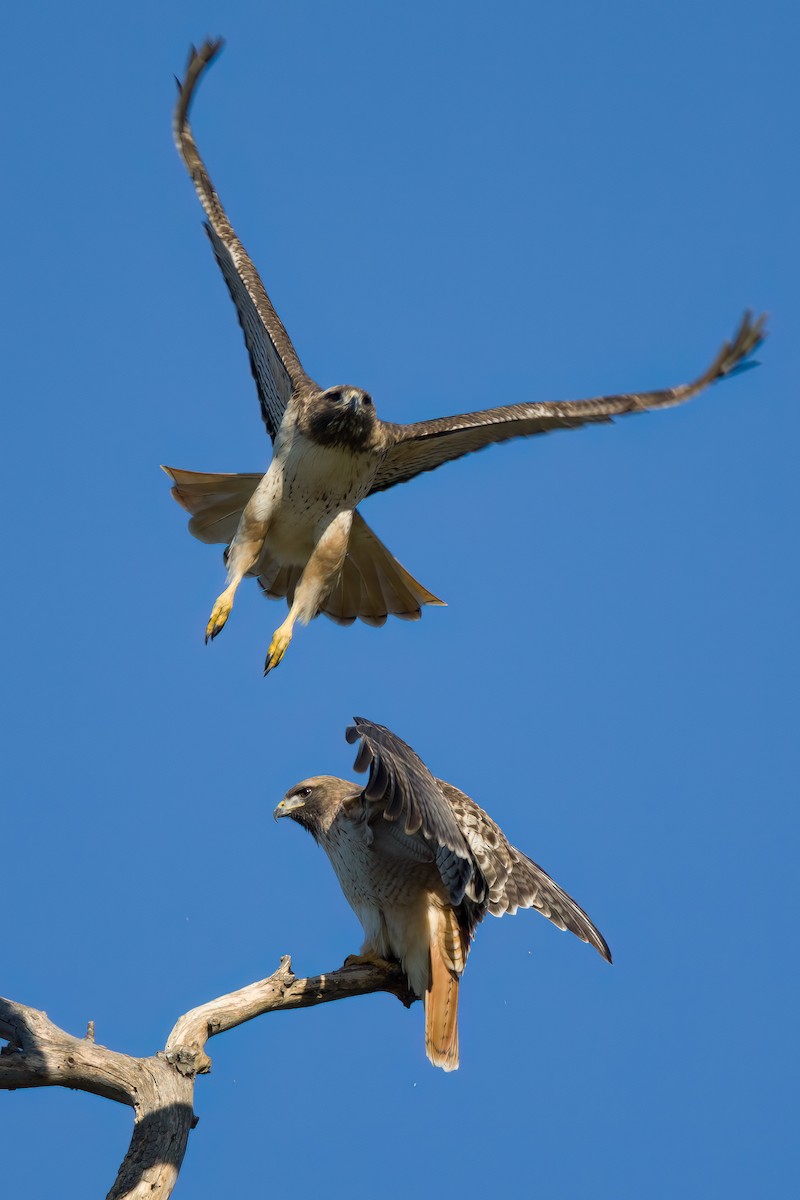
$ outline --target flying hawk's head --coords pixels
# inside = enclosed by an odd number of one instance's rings
[[[317,839],[328,830],[346,800],[361,794],[361,788],[356,784],[335,777],[321,776],[307,779],[293,786],[274,810],[274,818],[290,817],[308,831]]]
[[[356,453],[366,451],[378,425],[372,397],[362,389],[350,386],[337,386],[315,394],[307,401],[301,429],[310,439],[323,446],[349,449]]]

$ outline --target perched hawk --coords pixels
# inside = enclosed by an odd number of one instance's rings
[[[474,801],[450,783],[434,778],[412,749],[386,728],[359,717],[346,734],[348,742],[361,741],[354,768],[370,771],[366,787],[327,775],[309,778],[291,788],[275,810],[275,818],[288,816],[307,829],[327,853],[345,896],[364,928],[365,940],[358,961],[399,960],[413,992],[425,1001],[426,1053],[433,1064],[450,1072],[459,1065],[457,1017],[459,984],[475,930],[487,912],[497,917],[533,906],[561,930],[569,930],[611,962],[610,948],[585,913],[542,869],[509,843],[501,830]]]
[[[611,420],[615,416],[681,403],[735,370],[763,339],[764,318],[746,314],[732,340],[724,345],[709,368],[692,383],[658,391],[608,396],[583,401],[524,403],[405,425],[380,421],[370,395],[358,387],[338,385],[324,390],[307,375],[251,261],[230,224],[201,159],[188,122],[189,107],[199,78],[222,46],[219,40],[192,51],[174,116],[175,141],[209,220],[206,229],[242,326],[264,421],[274,444],[272,461],[266,474],[204,474],[165,467],[176,499],[192,516],[188,529],[203,542],[227,544],[227,586],[215,603],[206,631],[206,641],[220,633],[231,611],[236,590],[245,575],[255,575],[268,596],[288,598],[289,616],[274,633],[265,663],[265,674],[280,662],[290,642],[295,621],[306,623],[321,612],[344,625],[357,619],[381,626],[389,614],[417,620],[422,605],[442,603],[399,564],[359,515],[356,506],[368,496],[498,441]]]

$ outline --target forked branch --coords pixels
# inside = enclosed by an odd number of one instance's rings
[[[297,979],[291,971],[291,959],[286,955],[274,975],[199,1006],[178,1019],[163,1050],[150,1057],[134,1058],[94,1043],[92,1022],[85,1038],[76,1038],[58,1027],[43,1012],[0,997],[0,1038],[8,1044],[0,1050],[0,1089],[59,1086],[90,1092],[131,1106],[136,1114],[132,1141],[107,1200],[164,1200],[171,1195],[184,1157],[189,1132],[194,1125],[193,1098],[195,1075],[209,1072],[211,1063],[204,1049],[209,1038],[268,1012],[301,1008],[379,991],[391,992],[407,1006],[414,1000],[400,966],[353,965],[316,977]]]

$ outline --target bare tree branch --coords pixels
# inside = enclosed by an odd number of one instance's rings
[[[93,1022],[89,1022],[86,1038],[77,1038],[56,1026],[44,1012],[0,997],[0,1038],[8,1043],[0,1052],[0,1090],[49,1086],[60,1086],[90,1092],[131,1106],[136,1114],[132,1141],[107,1200],[164,1200],[171,1195],[183,1160],[190,1130],[194,1127],[193,1097],[195,1076],[211,1070],[205,1046],[208,1039],[265,1013],[300,1008],[379,991],[390,992],[408,1007],[415,999],[399,966],[350,965],[320,976],[298,979],[291,972],[291,959],[286,955],[274,975],[199,1006],[179,1018],[169,1036],[164,1052],[138,1059],[95,1044]]]
[[[178,1020],[167,1041],[165,1053],[181,1070],[186,1065],[196,1073],[206,1073],[210,1067],[210,1062],[203,1049],[208,1038],[268,1012],[301,1008],[378,991],[386,991],[396,996],[408,1007],[415,998],[399,965],[384,971],[376,967],[363,965],[346,966],[328,974],[298,980],[291,972],[291,958],[285,955],[278,970],[270,977],[195,1008]]]
[[[14,1089],[23,1087],[62,1086],[79,1089],[134,1106],[136,1072],[143,1060],[129,1057],[68,1034],[50,1021],[45,1013],[0,997],[0,1036],[11,1043],[0,1055],[0,1089]]]

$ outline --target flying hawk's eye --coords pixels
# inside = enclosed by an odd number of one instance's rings
[[[297,794],[299,797],[304,799],[310,796],[312,789],[309,787],[301,788]]]
[[[364,392],[363,397],[363,402],[365,406],[371,406],[373,403],[372,397],[368,394]]]

